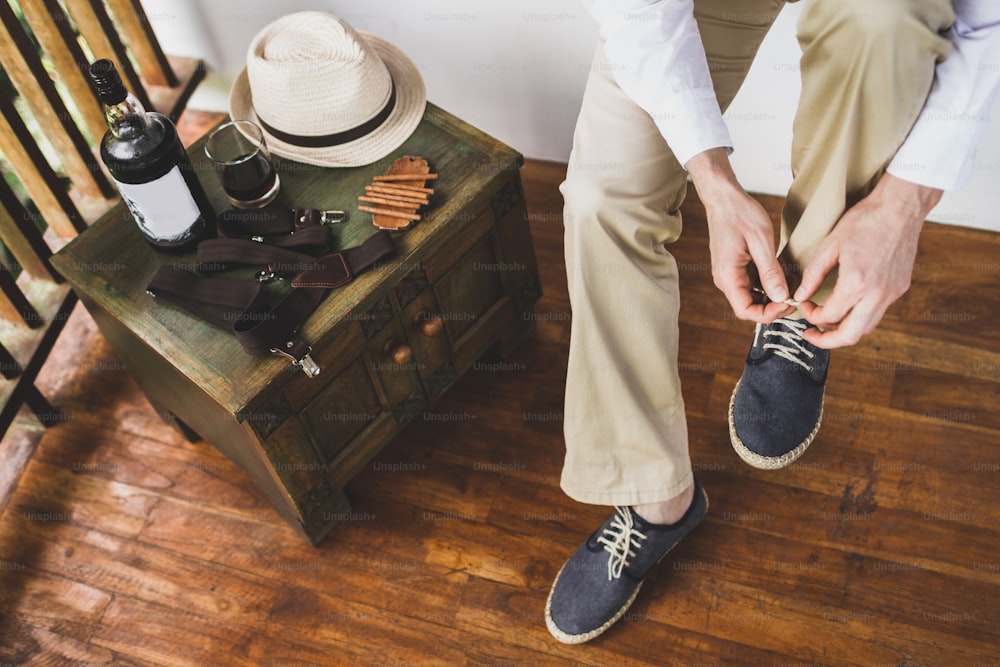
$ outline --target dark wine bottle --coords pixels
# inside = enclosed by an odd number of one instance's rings
[[[172,121],[163,114],[146,111],[136,97],[125,88],[113,62],[104,58],[91,64],[90,73],[103,104],[109,128],[101,143],[100,154],[143,236],[155,249],[168,252],[183,252],[191,249],[214,225],[214,212],[189,160]]]

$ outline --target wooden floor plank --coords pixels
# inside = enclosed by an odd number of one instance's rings
[[[936,420],[971,424],[994,430],[1000,430],[1000,381],[992,382],[967,376],[924,369],[918,369],[900,376],[894,384],[890,405],[897,409],[922,415]]]
[[[391,513],[396,507],[387,505],[382,508],[357,508],[356,519],[336,528],[331,540],[318,549],[306,544],[288,526],[259,524],[232,515],[192,511],[192,505],[166,499],[156,509],[140,541],[202,560],[207,568],[216,563],[259,577],[309,590],[350,599],[354,596],[391,611],[419,610],[423,613],[454,614],[452,602],[457,596],[467,576],[462,569],[440,557],[435,560],[424,560],[422,554],[427,548],[410,545],[408,550],[388,553],[375,541],[362,539],[351,549],[337,548],[337,544],[346,541],[337,535],[355,533],[368,534],[369,525],[384,526],[381,509]],[[228,539],[225,543],[207,544],[187,541],[184,534],[196,525],[210,534],[240,535],[239,540]],[[424,511],[405,507],[416,514]]]
[[[246,650],[253,638],[255,628],[244,623],[232,624],[209,617],[200,616],[186,610],[138,600],[124,596],[116,596],[110,605],[92,639],[92,644],[129,656],[143,664],[151,665],[205,667],[252,667],[255,663],[246,657]]]
[[[38,627],[27,625],[8,628],[12,634],[4,634],[3,619],[0,619],[0,659],[6,664],[58,665],[73,664],[105,664],[126,665],[135,663],[118,660],[113,651],[69,636]],[[21,660],[28,656],[44,656],[44,659]]]
[[[4,614],[4,621],[19,626],[44,629],[82,641],[87,641],[113,598],[111,594],[93,586],[73,581],[61,576],[26,567],[18,570],[0,572],[0,580],[4,594],[0,602],[0,609]],[[14,559],[6,562],[19,562]],[[7,634],[5,629],[0,635]]]
[[[685,233],[670,249],[678,261],[682,294],[680,372],[685,394],[693,466],[712,499],[708,519],[654,571],[630,612],[605,636],[585,646],[563,646],[548,636],[542,616],[549,585],[563,562],[611,510],[574,502],[561,491],[563,395],[571,318],[564,272],[560,183],[564,165],[528,161],[525,190],[544,290],[531,337],[506,358],[486,357],[388,446],[347,487],[353,513],[318,549],[285,525],[245,474],[204,442],[188,442],[150,406],[87,316],[78,307],[38,381],[66,418],[45,432],[0,521],[0,664],[235,665],[443,664],[498,665],[990,665],[1000,644],[1000,424],[993,415],[1000,375],[995,312],[1000,235],[927,224],[910,294],[890,309],[882,326],[855,347],[834,352],[821,432],[804,456],[782,472],[747,468],[731,450],[725,413],[753,334],[753,325],[735,320],[712,281],[703,208],[693,192],[684,207]],[[776,220],[781,199],[761,198]]]
[[[924,437],[915,438],[905,416],[886,410],[869,409],[849,423],[827,423],[804,456],[783,471],[768,472],[747,469],[730,448],[727,429],[719,427],[712,418],[690,418],[689,427],[695,469],[703,476],[720,471],[785,487],[805,490],[836,497],[848,486],[865,488],[870,480],[878,507],[892,509],[906,509],[927,516],[963,516],[970,524],[989,529],[1000,525],[1000,490],[991,482],[997,473],[986,457],[970,460],[954,456],[954,450],[937,444],[952,431],[949,426],[927,422]],[[992,446],[992,436],[969,430],[959,448],[975,451],[975,445]],[[908,451],[899,452],[900,443],[906,443]]]
[[[268,616],[268,635],[251,645],[250,656],[276,658],[270,638],[306,631],[313,639],[310,646],[329,646],[334,658],[318,664],[349,664],[340,653],[347,647],[355,664],[407,664],[411,665],[504,664],[565,664],[551,656],[516,644],[494,643],[469,644],[466,634],[455,628],[455,613],[441,614],[431,611],[418,615],[400,615],[364,603],[352,602],[302,589],[289,590],[287,604],[281,606]],[[304,629],[299,609],[303,605],[312,611],[312,622]],[[381,641],[364,644],[357,641],[357,637],[378,637]],[[459,600],[454,599],[453,606],[456,611]]]
[[[71,523],[127,537],[135,537],[141,531],[150,509],[161,500],[157,495],[133,486],[107,480],[91,475],[80,475],[72,470],[72,464],[65,467],[53,466],[39,460],[33,460],[12,499],[8,510],[27,518],[49,524]],[[0,535],[9,530],[7,526],[0,526]]]
[[[706,520],[730,522],[747,531],[770,535],[783,535],[794,525],[796,537],[824,547],[836,548],[890,561],[901,559],[929,570],[965,577],[968,594],[975,593],[979,584],[976,579],[989,577],[985,569],[978,575],[976,565],[995,562],[1000,530],[984,528],[970,524],[975,514],[941,515],[879,507],[874,481],[866,480],[845,486],[840,497],[791,488],[746,476],[722,472],[713,474],[713,506],[716,511]]]
[[[35,522],[23,520],[18,527],[21,540],[18,549],[8,556],[0,546],[0,554],[11,560],[22,558],[25,550],[34,550],[33,568],[79,582],[83,582],[114,595],[126,595],[155,604],[169,599],[173,605],[204,616],[237,623],[247,616],[263,613],[275,604],[280,586],[275,580],[257,576],[232,568],[181,555],[145,544],[73,525],[60,526],[59,542],[65,547],[59,550],[44,549],[49,530]]]
[[[544,625],[543,613],[546,592],[528,593],[521,589],[492,581],[472,578],[463,596],[463,612],[460,618],[461,627],[470,633],[492,637],[499,641],[529,646],[549,644],[551,653],[579,664],[605,665],[660,664],[685,665],[745,664],[772,665],[792,662],[790,656],[733,642],[710,639],[696,632],[680,632],[669,624],[673,618],[668,601],[661,610],[653,612],[647,606],[649,595],[644,595],[605,637],[587,645],[577,646],[553,644]],[[507,631],[508,627],[520,627],[522,631],[514,634]]]
[[[168,424],[159,419],[147,403],[133,407],[121,414],[117,421],[112,420],[98,425],[89,420],[87,424],[75,423],[72,428],[60,428],[47,439],[46,446],[37,453],[36,460],[57,465],[69,463],[72,471],[79,477],[86,476],[127,485],[159,495],[197,502],[209,499],[214,507],[224,507],[232,511],[253,513],[269,509],[266,498],[254,488],[243,485],[239,467],[205,443],[196,448],[180,448],[182,436]]]

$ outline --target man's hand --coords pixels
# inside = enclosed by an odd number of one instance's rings
[[[789,296],[785,275],[775,256],[774,226],[762,206],[745,192],[736,180],[724,148],[716,148],[701,153],[689,160],[685,166],[691,176],[706,210],[710,236],[710,247],[714,283],[724,293],[737,318],[766,323],[795,310],[783,303]],[[753,302],[750,263],[755,265],[763,288],[773,302],[764,306]]]
[[[816,255],[803,271],[801,283],[794,297],[806,318],[821,330],[808,329],[802,337],[818,347],[832,348],[854,344],[876,327],[888,307],[909,289],[920,230],[926,217],[940,199],[943,191],[914,184],[886,173],[870,194],[847,211],[821,245]],[[838,265],[840,270],[833,291],[822,307],[809,301],[821,287],[827,275]]]

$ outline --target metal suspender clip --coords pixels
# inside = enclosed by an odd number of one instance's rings
[[[312,359],[310,354],[307,354],[299,360],[292,363],[303,371],[310,378],[315,377],[320,374],[321,370],[318,364]]]
[[[349,214],[347,212],[339,210],[320,211],[320,218],[321,224],[338,224],[346,222],[349,218]]]
[[[321,371],[320,367],[311,356],[312,346],[307,346],[305,353],[300,358],[296,358],[291,352],[277,348],[270,348],[271,353],[291,360],[292,365],[300,369],[310,378],[318,376]],[[295,345],[294,341],[287,341],[286,348],[292,349]]]

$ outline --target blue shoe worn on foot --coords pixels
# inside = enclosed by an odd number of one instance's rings
[[[780,318],[769,324],[758,324],[754,340],[748,355],[743,373],[732,394],[728,414],[731,442],[736,452],[748,465],[763,469],[777,469],[785,467],[802,455],[819,430],[822,416],[824,390],[830,356],[829,351],[814,346],[802,338],[802,333],[813,325],[804,320]]]
[[[708,498],[696,478],[693,501],[680,521],[668,526],[652,524],[639,517],[630,507],[616,507],[614,514],[580,546],[573,556],[563,565],[552,586],[545,609],[546,624],[551,634],[562,643],[576,644],[588,641],[602,634],[624,615],[635,599],[647,574],[674,546],[704,518],[708,505]]]

